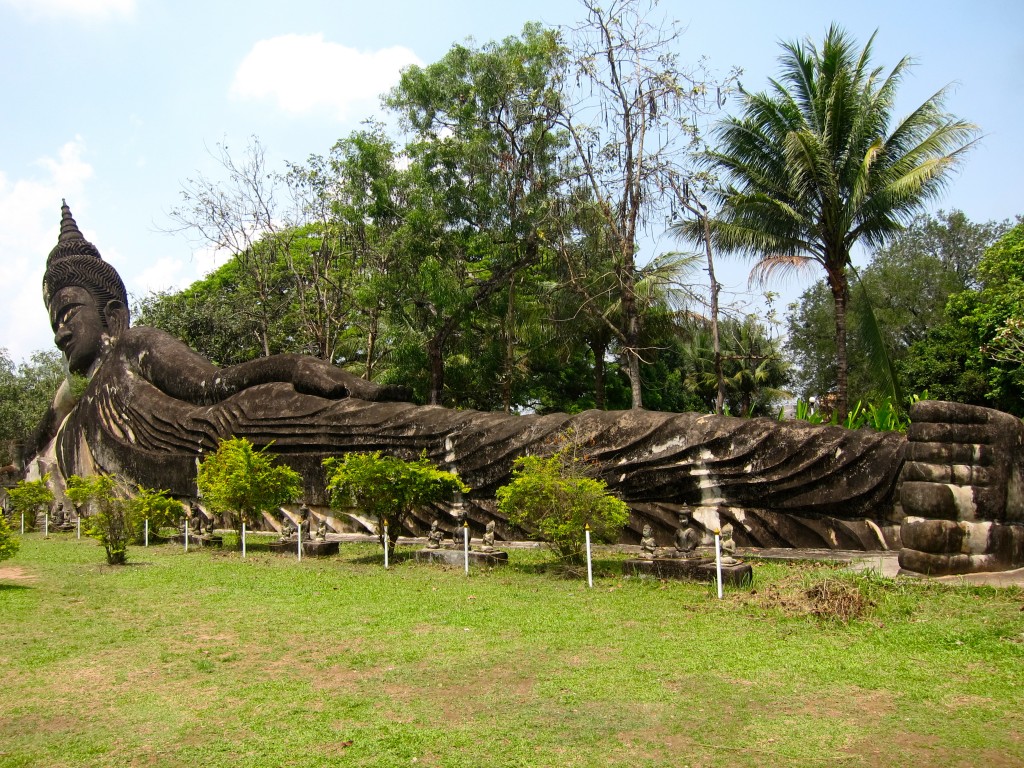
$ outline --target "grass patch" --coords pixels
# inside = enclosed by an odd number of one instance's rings
[[[513,549],[509,567],[472,572],[417,564],[399,547],[392,570],[383,571],[381,550],[370,545],[344,544],[338,558],[297,560],[252,548],[244,561],[236,551],[189,550],[171,545],[131,549],[132,566],[108,567],[96,542],[30,534],[0,582],[0,669],[0,766],[518,766],[991,765],[1024,765],[1024,593],[852,574],[828,566],[757,562],[754,589],[728,589],[720,602],[712,585],[622,578],[620,557],[603,553],[594,590],[552,568],[549,553]]]

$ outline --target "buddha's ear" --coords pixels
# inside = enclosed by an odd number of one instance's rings
[[[107,302],[104,308],[104,313],[108,329],[111,336],[115,338],[119,336],[127,330],[129,326],[129,311],[125,304],[115,299]]]

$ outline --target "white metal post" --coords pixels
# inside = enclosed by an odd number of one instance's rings
[[[301,563],[302,555],[302,525],[301,521],[297,528],[297,558]]]
[[[76,534],[78,539],[82,538],[81,537],[81,519],[80,514],[76,517]]]
[[[184,538],[184,551],[186,552],[188,551],[189,535],[189,523],[187,518],[185,519]]]
[[[465,570],[465,574],[469,576],[469,536],[468,521],[464,521],[464,550]]]
[[[389,555],[388,524],[386,518],[383,521],[383,535],[384,557],[384,565],[385,569],[389,569]]]
[[[149,523],[147,517],[144,522],[144,546],[148,548],[148,543]]]
[[[21,535],[24,535],[25,529],[24,517],[24,513],[22,510],[21,515]]]
[[[44,537],[48,537],[48,512],[44,514]]]
[[[588,586],[592,588],[593,586],[592,562],[591,555],[591,537],[589,524],[586,524],[585,528],[586,550],[587,564]]]
[[[715,535],[716,572],[717,576],[717,592],[719,600],[723,598],[722,566],[721,557],[721,551],[720,532],[716,528]]]
[[[241,544],[242,558],[244,559],[246,555],[246,526],[243,520],[241,528]]]

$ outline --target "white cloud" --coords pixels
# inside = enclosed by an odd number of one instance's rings
[[[403,47],[394,47],[368,52],[359,51],[339,44],[325,41],[322,34],[304,35],[289,34],[257,42],[240,64],[231,87],[231,96],[245,100],[273,100],[281,110],[292,113],[304,113],[319,108],[331,109],[340,121],[359,114],[358,109],[368,105],[375,106],[378,97],[397,83],[402,67],[422,63],[411,50]]]
[[[0,0],[0,2],[29,17],[64,18],[70,17],[87,18],[102,18],[115,15],[129,17],[134,14],[136,7],[136,0]]]
[[[84,143],[80,136],[58,149],[57,158],[43,157],[34,164],[43,171],[38,177],[11,180],[4,171],[0,169],[0,268],[5,279],[5,300],[0,303],[0,346],[6,346],[15,360],[25,358],[33,351],[53,346],[48,319],[42,303],[41,285],[46,255],[56,242],[56,235],[59,230],[61,198],[66,197],[76,217],[86,208],[84,192],[85,182],[92,176],[93,168],[82,159]]]

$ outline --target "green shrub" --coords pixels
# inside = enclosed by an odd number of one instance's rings
[[[401,526],[401,518],[417,506],[452,498],[456,492],[468,492],[469,488],[455,474],[437,469],[423,453],[417,461],[406,461],[377,451],[372,453],[347,453],[341,459],[329,458],[322,462],[328,473],[328,486],[332,507],[342,509],[353,505],[376,518],[382,545],[393,551]],[[383,539],[384,521],[389,521],[387,543]]]
[[[303,478],[296,471],[285,465],[275,465],[273,456],[267,452],[270,445],[258,450],[245,438],[231,438],[221,441],[216,452],[202,461],[198,469],[197,484],[207,508],[216,513],[229,515],[239,536],[240,547],[242,522],[252,526],[263,512],[272,513],[284,504],[292,502],[301,495]]]
[[[91,514],[86,518],[86,534],[104,544],[108,564],[117,565],[126,564],[128,557],[127,551],[130,543],[141,541],[145,520],[149,519],[155,528],[172,524],[182,513],[181,504],[167,496],[167,491],[157,491],[139,486],[134,494],[129,494],[127,490],[119,485],[115,477],[108,475],[96,475],[87,477],[73,476],[68,478],[66,495],[77,506],[92,506]]]
[[[20,542],[12,531],[8,523],[5,515],[0,514],[0,561],[13,557],[17,552],[20,546]]]
[[[48,487],[49,474],[45,474],[41,479],[33,481],[19,481],[14,488],[9,489],[8,493],[11,511],[16,515],[24,514],[26,529],[35,527],[37,517],[47,511],[54,500],[54,496]]]
[[[567,563],[582,562],[585,543],[585,528],[588,524],[596,541],[614,542],[629,519],[628,506],[609,492],[604,481],[591,477],[592,467],[586,458],[578,455],[579,447],[567,435],[564,445],[550,457],[524,456],[515,460],[512,482],[497,490],[498,508],[514,524],[525,528],[545,542]]]

